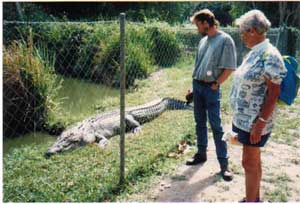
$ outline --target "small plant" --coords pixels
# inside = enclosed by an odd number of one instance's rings
[[[266,191],[265,196],[266,197],[268,201],[273,202],[287,202],[290,195],[289,190],[290,192],[290,188],[285,184],[286,185],[281,185],[276,188],[273,190]]]

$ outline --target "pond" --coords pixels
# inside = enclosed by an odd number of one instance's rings
[[[57,138],[46,133],[36,132],[35,133],[31,133],[27,134],[14,138],[5,138],[3,141],[3,155],[7,154],[8,153],[15,148],[19,148],[26,145],[32,145],[32,146],[48,142],[54,142],[56,139]]]
[[[49,115],[57,120],[67,121],[67,122],[71,123],[82,120],[92,115],[96,114],[97,111],[103,111],[110,106],[118,106],[119,100],[119,90],[97,84],[87,82],[76,79],[68,78],[64,78],[63,84],[58,95],[58,98],[60,102],[59,107],[60,107],[59,111],[53,112]],[[15,148],[19,148],[25,145],[35,145],[43,143],[50,141],[55,141],[57,138],[46,133],[34,132],[27,134],[23,135],[16,138],[7,138],[3,140],[3,153],[6,154],[11,150]]]
[[[76,121],[81,120],[91,115],[95,114],[96,111],[104,111],[108,107],[114,106],[118,106],[119,102],[119,96],[120,92],[119,89],[113,89],[109,87],[98,84],[91,83],[76,79],[68,78],[64,78],[63,84],[61,89],[58,95],[58,100],[59,98],[61,103],[60,106],[61,110],[54,113],[56,117],[62,118],[67,121]]]

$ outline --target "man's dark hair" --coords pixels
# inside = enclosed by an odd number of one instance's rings
[[[190,19],[193,23],[195,20],[198,21],[202,22],[207,21],[207,22],[209,25],[211,27],[215,25],[219,25],[218,21],[216,20],[214,15],[211,11],[207,9],[204,9],[200,11],[195,13]]]

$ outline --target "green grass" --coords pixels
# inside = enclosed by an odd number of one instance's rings
[[[9,154],[4,159],[4,200],[18,202],[32,202],[36,201],[43,202],[58,202],[79,201],[84,202],[107,201],[115,200],[114,190],[118,188],[119,153],[118,138],[113,138],[110,145],[105,151],[100,149],[95,145],[91,145],[55,156],[49,160],[43,159],[43,154],[50,143],[39,145],[34,148],[29,146],[24,148],[16,149]],[[141,181],[154,174],[159,175],[162,170],[167,155],[176,145],[178,141],[193,133],[193,128],[191,125],[191,113],[179,111],[175,113],[168,112],[152,122],[145,125],[142,133],[138,135],[130,135],[126,140],[126,178],[129,184]],[[129,185],[126,191],[133,191]]]
[[[288,175],[284,173],[285,174],[277,175],[276,177],[273,175],[272,174],[272,178],[266,179],[266,181],[271,183],[274,184],[274,188],[270,189],[266,189],[264,196],[266,200],[267,200],[270,202],[285,202],[289,201],[289,196],[291,196],[290,191],[292,190],[289,186],[289,182],[293,182],[292,181]]]
[[[52,143],[51,140],[43,143],[28,145],[11,150],[3,159],[3,197],[5,202],[96,202],[126,200],[131,194],[147,190],[150,184],[163,175],[174,170],[177,164],[182,163],[184,157],[177,159],[167,157],[168,153],[173,152],[181,139],[188,139],[193,145],[195,138],[194,121],[192,111],[168,111],[156,119],[144,125],[142,131],[136,135],[130,133],[126,135],[126,184],[121,190],[118,184],[119,178],[119,137],[112,138],[106,150],[99,149],[96,145],[90,145],[57,155],[48,160],[44,159],[43,154]],[[193,64],[192,60],[182,62],[171,68],[161,70],[153,75],[148,79],[138,81],[134,90],[128,90],[126,97],[126,106],[140,105],[161,97],[175,97],[183,100],[187,90],[191,87]],[[66,115],[62,119],[70,123],[81,120],[97,111],[105,111],[118,106],[119,98],[116,93],[108,92],[105,98],[97,95],[98,85],[88,91],[93,85],[78,81],[62,92],[69,97],[62,105],[62,112]],[[270,139],[279,142],[286,142],[300,139],[296,134],[286,134],[287,131],[298,128],[299,120],[296,115],[299,111],[299,102],[292,106],[280,108],[276,126],[274,130],[275,136]],[[269,200],[282,201],[288,200],[288,178],[284,177],[278,178],[280,182],[276,188],[267,193],[265,197]],[[231,85],[231,78],[222,87],[222,115],[224,123],[231,123],[231,114],[229,104],[229,96]],[[290,118],[285,115],[289,111],[297,113]],[[78,84],[83,89],[74,91]],[[56,115],[56,117],[61,120],[61,115]]]
[[[112,201],[116,199],[116,195],[128,194],[135,191],[133,183],[142,183],[148,180],[154,175],[159,175],[169,170],[167,164],[171,164],[174,159],[167,158],[168,153],[174,150],[179,141],[185,138],[190,138],[194,133],[192,111],[169,111],[153,121],[144,125],[142,132],[137,135],[127,134],[126,145],[126,179],[127,183],[121,193],[118,185],[119,175],[119,142],[118,137],[112,138],[107,149],[101,150],[95,145],[91,145],[54,156],[47,161],[42,155],[53,142],[49,141],[44,143],[21,146],[12,150],[3,157],[3,190],[5,202],[87,202]],[[138,91],[127,93],[126,100],[128,106],[132,106],[145,103],[160,97],[172,96],[183,100],[187,89],[191,87],[191,79],[192,65],[182,63],[179,68],[165,69],[161,70],[161,75],[154,80],[145,80],[137,83]],[[81,109],[71,103],[76,101],[84,106],[104,107],[105,111],[112,105],[117,105],[118,96],[109,96],[106,101],[102,101],[96,96],[92,98],[85,88],[79,91],[83,101],[77,100],[78,96],[72,92],[64,94],[70,98],[62,106],[61,113],[73,112],[74,118],[65,115],[65,120],[76,121],[93,113],[92,109]],[[76,82],[83,88],[85,83]],[[70,88],[64,87],[71,91],[78,85]],[[81,113],[87,114],[83,117]]]

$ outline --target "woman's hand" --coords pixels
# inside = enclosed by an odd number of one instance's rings
[[[261,140],[262,133],[264,128],[266,124],[267,123],[260,121],[262,120],[256,120],[256,122],[254,123],[250,133],[250,143],[252,144],[256,144],[260,142]]]
[[[265,78],[267,86],[267,93],[265,101],[263,105],[262,104],[261,112],[259,115],[260,118],[261,116],[264,120],[269,118],[271,115],[276,105],[277,100],[280,93],[280,86],[279,84],[275,84],[270,80],[266,78]],[[263,130],[266,124],[263,120],[257,119],[253,125],[250,134],[250,143],[253,144],[260,142]]]

